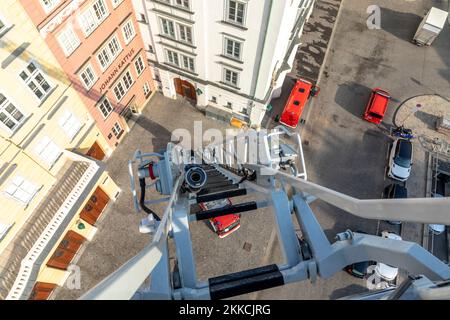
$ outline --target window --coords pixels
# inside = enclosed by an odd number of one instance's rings
[[[0,122],[8,128],[9,130],[14,131],[25,119],[24,114],[18,109],[0,92]]]
[[[48,13],[60,3],[60,0],[40,0],[41,4],[43,7],[45,12]]]
[[[80,44],[80,42],[72,27],[73,26],[67,26],[58,36],[58,41],[66,57],[76,50],[76,49]]]
[[[59,124],[63,130],[67,135],[70,139],[74,138],[81,128],[81,124],[80,122],[70,111],[66,110],[63,115],[59,120]]]
[[[123,34],[125,39],[125,43],[127,44],[133,39],[136,34],[134,28],[132,20],[130,19],[122,28]]]
[[[51,88],[50,84],[48,82],[42,72],[39,70],[34,62],[28,64],[25,70],[20,73],[20,76],[30,89],[35,95],[35,96],[41,100],[48,94]]]
[[[87,9],[79,15],[79,21],[81,25],[86,36],[90,34],[104,21],[109,13],[105,4],[104,0],[97,0]]]
[[[143,61],[141,56],[139,56],[134,63],[135,64],[136,72],[139,76],[142,73],[145,68]]]
[[[231,102],[227,102],[226,108],[227,107],[231,109],[232,107],[232,103]]]
[[[182,55],[183,66],[181,67],[183,68],[193,72],[195,71],[194,60],[193,58],[186,56]]]
[[[175,0],[175,5],[181,7],[188,9],[189,9],[189,0]]]
[[[46,136],[36,145],[35,150],[39,157],[46,163],[50,166],[53,165],[61,153],[61,151],[59,147],[47,136]]]
[[[121,82],[119,82],[114,88],[114,92],[116,96],[117,101],[120,101],[125,94],[126,93]]]
[[[166,49],[166,51],[167,63],[171,64],[186,70],[193,72],[195,72],[195,64],[194,59],[188,56],[183,55],[173,51],[169,50]],[[179,56],[181,56],[181,64],[180,66]]]
[[[179,40],[185,42],[192,44],[193,43],[192,38],[192,31],[191,27],[184,25],[180,24],[176,24],[178,25],[179,33]]]
[[[112,56],[114,58],[118,55],[121,50],[122,49],[120,45],[117,37],[116,36],[111,39],[111,40],[108,44],[109,49]]]
[[[174,65],[179,66],[179,64],[178,53],[175,52],[170,50],[166,50],[167,58],[167,62]]]
[[[120,101],[123,97],[128,91],[130,89],[134,82],[132,77],[130,71],[126,71],[126,72],[121,78],[113,90],[115,94],[117,101]]]
[[[123,130],[119,123],[117,122],[116,122],[113,127],[112,130],[113,133],[116,138],[120,138],[120,136],[123,131]]]
[[[17,200],[27,204],[30,202],[38,190],[37,186],[24,179],[22,176],[16,176],[11,182],[5,191],[7,194]]]
[[[106,98],[105,97],[99,105],[100,110],[104,118],[107,118],[111,113],[113,109],[113,108],[110,103],[108,99]]]
[[[162,33],[167,36],[173,38],[175,38],[175,34],[174,23],[173,21],[162,18],[161,19]]]
[[[148,46],[149,50],[147,50],[151,53],[154,53],[154,50],[152,45],[150,45]]]
[[[147,82],[145,82],[143,87],[144,95],[146,96],[150,93],[151,93],[150,87]]]
[[[124,0],[112,0],[113,7],[115,8],[119,6],[123,1]]]
[[[224,82],[227,84],[237,87],[238,85],[238,73],[229,69],[224,68]]]
[[[93,85],[97,79],[97,77],[93,70],[91,65],[88,65],[80,74],[80,78],[81,78],[85,87],[85,88],[89,90]]]
[[[124,85],[125,83],[125,88],[128,90],[132,85],[133,84],[133,80],[131,76],[131,74],[128,70],[122,78]]]
[[[98,52],[97,57],[102,69],[102,71],[105,71],[111,64],[114,59],[115,59],[122,49],[116,35]]]
[[[228,0],[227,11],[227,21],[237,24],[242,25],[244,24],[244,20],[246,5],[245,3],[233,0]]]
[[[235,59],[241,60],[241,42],[227,38],[225,38],[225,55]]]
[[[217,103],[217,98],[215,96],[211,96],[211,100],[210,101],[214,103]]]

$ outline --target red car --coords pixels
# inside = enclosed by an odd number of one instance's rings
[[[364,119],[368,121],[376,124],[380,124],[384,117],[389,102],[391,98],[388,92],[379,88],[373,88],[372,92],[364,114]]]
[[[280,123],[287,126],[292,128],[296,128],[300,119],[302,113],[310,95],[313,84],[303,79],[298,79],[293,89],[292,90],[288,100],[282,113],[280,119]]]
[[[224,238],[234,232],[240,228],[240,214],[228,214],[230,215],[219,216],[221,217],[212,218],[209,220],[213,229],[217,233],[220,238]],[[232,205],[231,199],[220,199],[222,200],[217,200],[201,203],[199,203],[200,208],[204,211],[214,209],[216,209]]]

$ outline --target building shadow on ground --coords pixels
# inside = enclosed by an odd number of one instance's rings
[[[346,287],[334,290],[331,294],[330,297],[331,300],[334,300],[352,295],[364,293],[370,292],[369,291],[366,287],[360,285],[354,284],[352,284]]]
[[[138,125],[144,129],[148,132],[153,136],[152,141],[150,142],[153,146],[153,150],[157,151],[158,150],[166,149],[167,144],[171,139],[172,133],[164,127],[156,122],[150,119],[146,115],[142,115],[136,120],[136,125]]]
[[[412,13],[400,12],[396,11],[386,8],[381,8],[381,28],[387,32],[393,35],[399,39],[410,42],[412,41],[415,34],[423,17],[417,15]]]
[[[423,111],[421,110],[419,110],[415,112],[414,116],[425,124],[426,124],[429,129],[433,129],[436,127],[436,123],[438,118],[434,115]]]

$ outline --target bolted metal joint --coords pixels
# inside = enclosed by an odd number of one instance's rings
[[[336,235],[335,240],[339,241],[343,241],[353,239],[353,232],[350,230],[346,230],[345,232],[339,233]]]

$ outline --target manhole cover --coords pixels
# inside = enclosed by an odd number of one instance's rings
[[[252,244],[250,243],[245,242],[243,248],[245,250],[249,252],[251,251]]]

